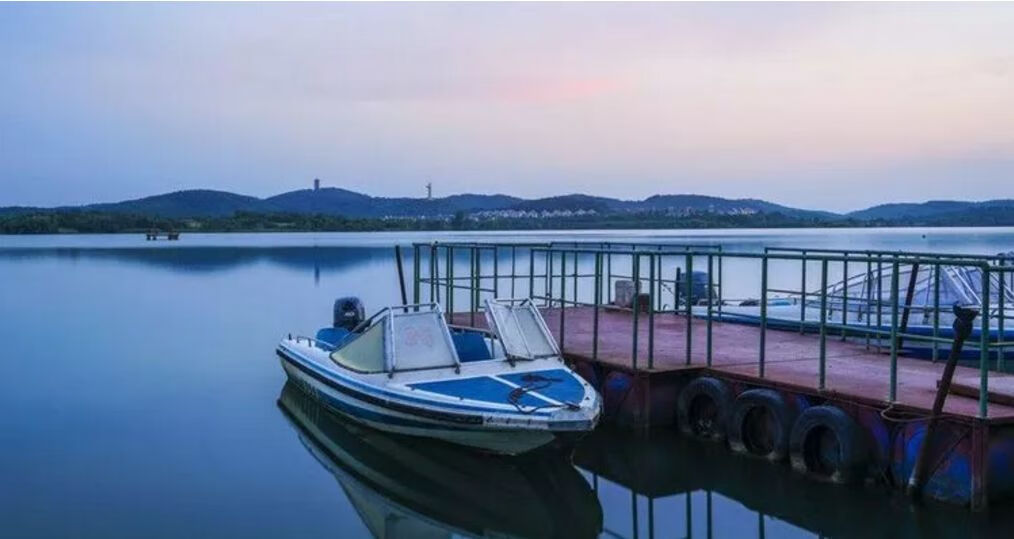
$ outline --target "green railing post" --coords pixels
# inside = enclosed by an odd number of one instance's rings
[[[765,374],[766,346],[767,310],[768,276],[768,257],[766,253],[762,259],[761,278],[760,322],[759,363],[759,377],[763,378]]]
[[[719,249],[717,273],[718,271],[718,313],[721,318],[722,313],[724,289],[723,266],[723,257],[721,253],[721,248]]]
[[[453,252],[454,248],[449,246],[447,249],[447,266],[446,270],[447,276],[447,294],[446,292],[448,307],[448,313],[449,315],[453,314],[454,310],[454,257]]]
[[[897,378],[898,338],[899,279],[899,271],[900,267],[896,255],[892,265],[891,288],[891,337],[890,360],[890,377],[889,402],[894,403],[897,399]]]
[[[612,267],[612,253],[608,252],[606,256],[607,273],[606,286],[606,293],[607,303],[612,303],[613,301]]]
[[[713,338],[713,288],[714,284],[713,279],[713,257],[710,253],[707,258],[708,271],[707,310],[706,343],[706,359],[708,367],[712,366],[713,358],[713,352],[712,348]]]
[[[820,313],[819,354],[819,388],[822,392],[826,387],[826,331],[827,309],[827,284],[828,262],[826,258],[821,261],[821,284]]]
[[[479,253],[477,247],[473,246],[469,248],[470,258],[469,298],[470,308],[470,326],[475,327],[475,317],[478,299],[478,287],[480,286],[477,274],[477,257]]]
[[[876,324],[878,329],[877,338],[877,351],[880,352],[882,347],[882,331],[883,325],[882,321],[883,301],[882,295],[883,281],[883,267],[882,254],[878,253],[877,256],[877,274],[878,272],[876,299],[877,313]]]
[[[800,294],[801,298],[800,309],[800,326],[799,330],[800,334],[804,334],[805,324],[805,314],[807,298],[806,286],[807,262],[805,250],[801,252],[802,259],[801,257],[801,283]]]
[[[689,365],[692,363],[692,305],[693,255],[690,253],[686,253],[686,270],[684,278],[685,282],[686,304],[686,364]]]
[[[999,262],[1001,270],[998,274],[998,342],[1005,342],[1005,301],[1006,287],[1005,274],[1002,270],[1005,265],[1005,259],[1001,258]],[[1005,348],[1002,346],[998,346],[997,353],[997,370],[1004,372],[1006,369],[1005,362]]]
[[[592,358],[598,360],[598,350],[599,340],[598,336],[600,307],[602,298],[602,252],[595,252],[595,285],[594,300],[595,304],[593,314],[593,331]]]
[[[439,268],[438,249],[436,244],[430,244],[430,296],[431,302],[440,303],[439,282]]]
[[[983,419],[987,418],[988,412],[988,373],[990,326],[990,268],[989,264],[983,264],[982,269],[981,289],[982,305],[980,340],[980,379],[979,402],[979,417]]]
[[[535,252],[536,252],[534,247],[529,247],[529,262],[528,297],[532,299],[535,295],[534,287],[535,277]]]
[[[566,251],[561,251],[560,284],[560,292],[561,296],[560,301],[560,330],[559,341],[561,352],[564,350],[566,296],[566,261],[567,255]]]
[[[656,295],[656,285],[655,281],[656,269],[656,254],[649,254],[649,283],[648,292],[649,296],[648,301],[649,312],[648,347],[648,368],[652,370],[654,361],[654,303]]]
[[[421,303],[421,271],[420,250],[418,244],[413,244],[413,303],[417,305],[414,310],[418,311],[418,304]]]
[[[516,281],[517,275],[516,258],[516,246],[512,244],[511,249],[511,281],[510,289],[511,299],[516,298]]]
[[[866,295],[865,317],[866,321],[865,348],[868,350],[870,346],[870,332],[872,325],[871,317],[872,315],[873,290],[872,279],[872,260],[867,257],[867,265],[865,289]]]
[[[637,371],[638,347],[638,335],[639,329],[638,325],[639,319],[638,297],[640,288],[639,283],[639,256],[636,252],[631,254],[632,260],[632,276],[634,293],[632,307],[633,313],[632,326],[633,324],[632,345],[632,368]]]
[[[845,259],[843,262],[843,272],[844,274],[843,279],[842,320],[841,339],[842,341],[846,340],[847,332],[846,330],[848,322],[848,293],[849,283],[848,258],[848,252],[844,252]]]
[[[499,247],[494,245],[492,248],[493,254],[493,297],[495,298],[499,297]]]
[[[940,306],[939,304],[940,298],[940,264],[939,262],[934,265],[934,285],[933,294],[934,300],[933,309],[934,313],[933,332],[933,336],[934,340],[932,354],[932,360],[935,364],[939,357],[939,344],[936,340],[939,336]]]
[[[547,304],[550,309],[553,305],[553,270],[555,254],[553,250],[546,250],[546,271],[544,281],[544,292],[547,299]]]

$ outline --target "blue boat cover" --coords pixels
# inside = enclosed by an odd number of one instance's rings
[[[564,369],[552,369],[525,373],[516,373],[501,375],[500,377],[522,387],[528,387],[542,395],[561,402],[579,403],[584,396],[584,387],[570,372]]]
[[[516,389],[511,386],[488,376],[477,377],[410,384],[410,387],[449,396],[501,404],[511,404],[510,393]],[[551,403],[524,392],[520,392],[516,400],[517,404],[528,407],[546,406]]]
[[[490,360],[491,356],[485,340],[482,334],[474,332],[452,333],[452,339],[459,358],[462,363],[476,361]]]

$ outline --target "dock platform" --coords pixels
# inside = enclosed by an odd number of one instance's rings
[[[745,457],[790,464],[793,470],[824,482],[869,482],[980,510],[999,500],[1014,499],[1014,378],[1007,366],[1014,345],[1008,320],[1014,313],[1014,257],[1000,256],[778,248],[757,252],[732,253],[711,245],[574,243],[564,244],[413,244],[412,304],[427,299],[443,306],[452,325],[485,328],[485,298],[526,298],[538,307],[564,358],[602,395],[606,424],[639,431],[678,427],[684,434],[722,442]],[[937,294],[929,304],[915,305],[911,291],[919,278],[931,293],[949,274],[982,276],[960,283],[982,302],[963,306],[976,310],[979,332],[964,347],[976,360],[957,365],[941,414],[931,421],[952,340],[943,337],[941,317],[952,310]],[[818,311],[820,317],[793,322],[764,317],[770,298]],[[725,306],[758,306],[757,323],[721,319],[710,313]],[[932,322],[932,332],[907,327],[910,312]],[[858,291],[830,281],[855,282],[865,277],[870,284]],[[906,356],[914,349],[932,352],[937,361]],[[845,317],[845,313],[865,313],[862,324]]]

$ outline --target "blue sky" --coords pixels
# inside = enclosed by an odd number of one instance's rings
[[[1014,198],[1014,4],[229,4],[0,4],[0,205],[54,205],[116,200],[187,188],[213,188],[263,196],[309,186],[315,176],[332,185],[384,196],[421,196],[429,179],[437,194],[501,192],[532,197],[578,192],[634,199],[662,192],[762,198],[785,204],[844,211],[891,200]]]

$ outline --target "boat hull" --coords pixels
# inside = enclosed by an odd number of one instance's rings
[[[488,424],[483,414],[435,410],[430,407],[409,407],[392,399],[383,399],[366,392],[361,392],[323,374],[303,360],[280,348],[278,354],[288,378],[311,397],[329,409],[364,425],[383,431],[397,434],[427,437],[498,454],[515,455],[531,451],[551,443],[557,438],[555,431],[543,428],[526,428],[520,423],[502,428]],[[581,432],[566,431],[567,439]]]

